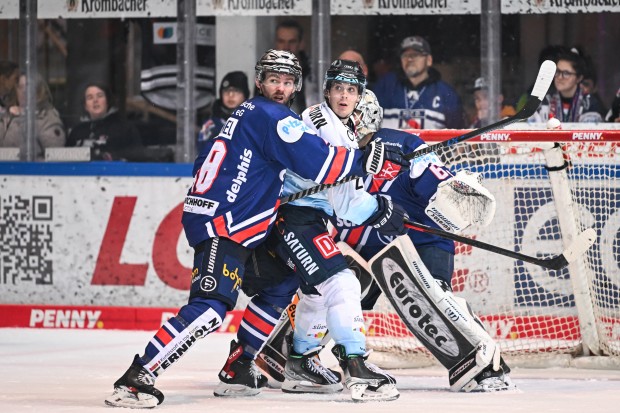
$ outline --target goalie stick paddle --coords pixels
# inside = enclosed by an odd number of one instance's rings
[[[592,246],[596,239],[597,235],[595,229],[589,228],[578,235],[569,247],[559,255],[555,257],[547,259],[541,259],[509,250],[493,245],[438,229],[415,222],[409,220],[405,220],[405,226],[411,229],[432,234],[486,250],[492,252],[553,270],[559,270],[565,267],[571,262],[584,253]]]
[[[534,87],[524,107],[514,115],[503,119],[499,121],[461,135],[410,153],[404,156],[405,159],[410,160],[423,156],[434,151],[460,143],[480,135],[506,126],[515,122],[527,119],[535,113],[546,94],[554,78],[556,70],[556,65],[553,61],[547,60],[542,63],[539,70]],[[280,199],[280,206],[296,200],[351,181],[359,177],[354,176],[350,176],[332,184],[322,184],[291,194]]]

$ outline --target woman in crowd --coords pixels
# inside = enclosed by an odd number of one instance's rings
[[[53,105],[50,91],[48,86],[41,76],[37,76],[36,95],[36,107],[34,152],[36,160],[42,160],[44,156],[44,149],[48,147],[64,147],[66,137],[64,127],[58,112]],[[25,157],[26,140],[25,135],[26,78],[22,73],[16,86],[17,105],[11,106],[0,117],[0,147],[20,147],[21,158]]]
[[[67,146],[88,146],[92,148],[91,154],[92,160],[134,160],[143,158],[143,148],[139,133],[135,126],[127,122],[113,105],[113,99],[109,88],[102,84],[96,83],[90,83],[85,87],[83,104],[86,115],[79,124],[72,129],[67,142]]]
[[[532,120],[536,122],[545,122],[552,117],[559,119],[562,123],[569,122],[602,122],[602,103],[592,95],[585,93],[580,84],[583,79],[586,68],[585,61],[575,48],[558,55],[557,68],[553,83],[556,91],[548,94]]]

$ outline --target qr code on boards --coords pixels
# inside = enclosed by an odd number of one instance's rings
[[[40,285],[53,284],[52,245],[52,234],[53,204],[51,196],[38,196],[26,197],[10,195],[6,196],[0,195],[0,285],[14,285],[22,283],[32,283]]]

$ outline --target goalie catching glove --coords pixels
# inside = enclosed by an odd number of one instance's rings
[[[393,203],[391,199],[380,195],[375,195],[378,203],[378,210],[362,224],[371,226],[383,235],[390,236],[394,236],[403,235],[407,233],[404,220],[409,218],[407,212],[399,205]]]
[[[364,153],[363,160],[364,169],[366,173],[374,175],[375,178],[391,180],[396,178],[402,172],[408,170],[411,162],[406,159],[404,154],[398,149],[394,147],[385,145],[380,142],[373,141],[363,149]]]
[[[455,176],[439,184],[436,192],[430,199],[429,205],[425,208],[425,213],[444,230],[456,233],[474,224],[485,226],[490,223],[495,213],[496,203],[494,196],[482,185],[482,178],[480,174],[467,171],[459,171]]]

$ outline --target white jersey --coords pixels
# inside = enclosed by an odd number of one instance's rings
[[[290,203],[291,205],[304,206],[323,210],[329,215],[335,215],[359,225],[369,218],[378,209],[376,198],[363,190],[363,183],[361,179],[352,181],[316,194],[299,199]],[[344,125],[334,112],[330,109],[327,103],[323,103],[309,107],[302,114],[302,120],[314,133],[332,145],[342,146],[353,150],[358,148],[357,139],[354,131]],[[303,178],[287,169],[284,182],[283,196],[289,195],[314,186],[315,182]]]

